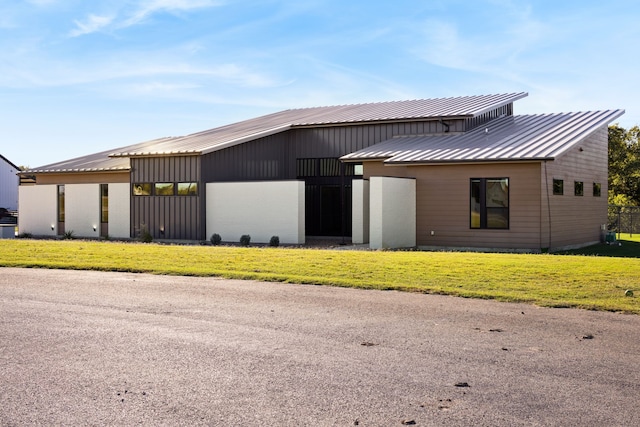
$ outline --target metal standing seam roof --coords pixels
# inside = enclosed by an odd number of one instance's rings
[[[527,96],[527,92],[516,93],[402,101],[397,101],[297,109],[287,110],[181,137],[166,141],[162,141],[154,146],[141,151],[132,146],[132,150],[112,152],[110,156],[119,157],[148,156],[155,155],[205,154],[255,139],[298,127],[347,124],[437,118],[447,119],[473,117],[508,104]]]
[[[494,120],[483,126],[464,134],[448,135],[414,136],[407,137],[399,136],[341,157],[345,161],[383,160],[387,164],[472,162],[543,160],[553,160],[602,126],[607,125],[623,114],[625,110],[607,110],[603,111],[511,116]]]
[[[126,171],[130,170],[130,163],[128,158],[113,158],[108,155],[114,150],[109,150],[59,162],[31,169],[21,172],[21,174],[46,173],[90,172],[113,172]],[[163,138],[155,140],[149,141],[122,148],[120,150],[125,150],[130,147],[136,147],[141,148],[147,145],[152,146],[160,142],[172,138]]]
[[[129,170],[128,158],[140,156],[179,155],[201,155],[298,127],[380,122],[397,120],[446,119],[474,117],[508,104],[527,96],[526,92],[515,93],[385,102],[293,109],[279,112],[219,127],[185,136],[162,138],[35,168],[23,173],[118,171]]]

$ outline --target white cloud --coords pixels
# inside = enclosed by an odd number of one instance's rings
[[[150,15],[160,12],[172,12],[187,11],[196,9],[213,7],[222,4],[218,1],[210,0],[148,0],[141,3],[139,8],[132,13],[128,18],[123,21],[122,27],[126,27],[138,24],[146,19]]]
[[[79,20],[74,21],[77,27],[68,34],[72,37],[76,37],[81,35],[90,34],[101,30],[109,26],[113,22],[114,18],[113,16],[101,16],[90,14],[84,22],[78,21]]]
[[[144,0],[137,3],[134,7],[126,8],[125,5],[115,6],[116,10],[109,15],[104,15],[90,14],[83,20],[74,20],[76,27],[68,34],[72,37],[90,34],[95,32],[113,29],[120,29],[130,27],[142,23],[154,14],[163,12],[172,13],[185,12],[197,9],[208,8],[218,6],[222,4],[220,1],[210,0]],[[56,0],[30,0],[33,1],[44,3]],[[115,7],[112,3],[111,8]]]

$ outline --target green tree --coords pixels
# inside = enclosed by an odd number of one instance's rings
[[[621,127],[616,124],[609,126],[608,134],[609,183],[609,204],[613,204],[640,205],[640,129],[637,125],[628,130]]]

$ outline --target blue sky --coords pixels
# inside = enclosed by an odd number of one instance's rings
[[[472,1],[282,0],[0,0],[0,125],[3,137],[0,152],[14,163],[33,167],[161,137],[183,135],[289,108],[369,102],[527,91],[530,96],[515,103],[515,114],[523,114],[624,108],[627,113],[618,121],[625,128],[640,124],[640,92],[638,46],[640,39],[640,6],[636,0],[570,1],[476,0]]]

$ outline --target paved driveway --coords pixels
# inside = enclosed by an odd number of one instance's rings
[[[115,273],[0,268],[0,425],[87,425],[360,426],[487,426],[552,425],[625,426],[640,425],[640,316],[558,309],[429,295],[257,282]]]

